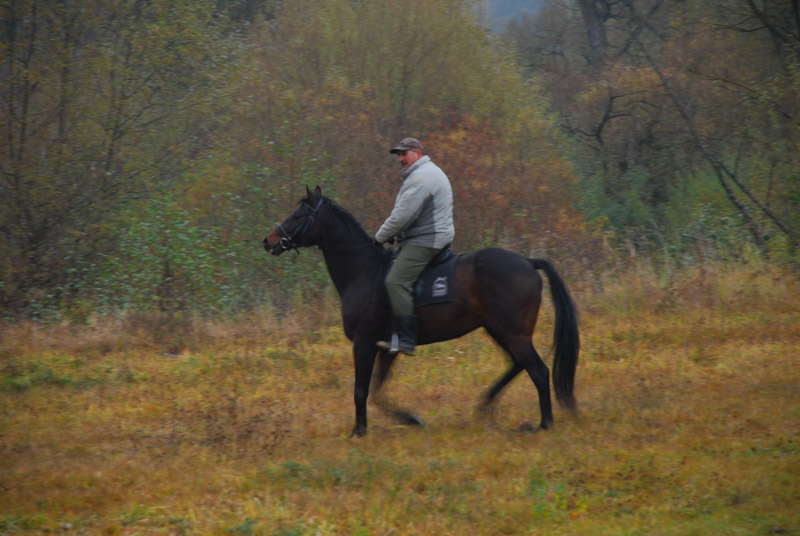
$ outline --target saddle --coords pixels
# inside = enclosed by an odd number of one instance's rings
[[[440,252],[428,264],[421,274],[414,287],[414,297],[415,307],[432,304],[452,302],[454,298],[453,277],[455,262],[457,255],[448,247]],[[399,249],[389,251],[390,258],[380,278],[380,294],[384,302],[388,304],[389,302],[384,283],[389,270],[396,259]]]

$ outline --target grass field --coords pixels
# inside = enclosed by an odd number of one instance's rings
[[[765,269],[728,267],[690,272],[663,282],[645,269],[632,270],[615,280],[571,283],[582,318],[583,348],[576,381],[580,413],[575,417],[556,406],[554,430],[528,435],[516,432],[522,421],[538,422],[538,404],[532,383],[522,375],[504,392],[493,419],[476,415],[475,408],[483,392],[505,369],[504,355],[481,333],[422,349],[416,357],[401,359],[388,390],[393,398],[415,409],[428,425],[424,428],[401,427],[371,405],[369,435],[353,440],[352,359],[332,302],[317,311],[305,307],[281,321],[268,313],[245,322],[198,326],[170,337],[143,322],[103,320],[87,327],[16,325],[1,328],[0,360],[0,532],[85,534],[446,535],[546,534],[551,535],[732,535],[800,533],[800,284],[796,275]],[[551,338],[552,311],[545,306],[534,341],[546,359]]]

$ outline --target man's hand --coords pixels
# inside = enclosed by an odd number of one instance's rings
[[[383,244],[377,241],[377,240],[374,236],[372,239],[372,245],[384,246],[383,245]],[[394,237],[386,241],[386,244],[390,245],[394,245],[395,241]]]

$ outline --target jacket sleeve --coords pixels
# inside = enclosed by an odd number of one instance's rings
[[[420,213],[429,194],[425,186],[425,182],[422,176],[409,176],[399,193],[392,211],[374,237],[379,243],[383,243],[399,234],[414,222],[416,218]]]

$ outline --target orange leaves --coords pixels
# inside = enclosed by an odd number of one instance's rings
[[[394,141],[409,135],[421,138],[433,160],[451,177],[456,198],[457,240],[462,250],[492,242],[530,250],[532,236],[550,236],[545,247],[552,247],[561,239],[546,231],[557,228],[574,235],[581,232],[580,217],[574,209],[575,177],[565,155],[567,148],[537,86],[523,83],[508,57],[493,47],[484,30],[475,23],[465,3],[444,4],[426,0],[423,7],[405,13],[414,20],[400,20],[388,0],[366,3],[326,0],[307,11],[302,1],[285,7],[273,30],[255,37],[261,43],[253,57],[253,72],[265,74],[248,81],[242,92],[247,94],[247,104],[235,112],[235,136],[227,144],[240,164],[268,166],[272,172],[269,188],[301,192],[305,184],[321,183],[326,193],[350,209],[370,232],[374,232],[389,212],[399,184],[399,169],[388,151]]]
[[[560,156],[557,139],[550,139],[542,133],[548,121],[526,109],[521,114],[523,121],[509,125],[508,130],[527,133],[526,137],[509,137],[503,129],[505,125],[481,123],[467,119],[445,125],[428,136],[426,146],[434,159],[450,177],[455,197],[456,244],[459,249],[487,245],[502,245],[528,253],[532,248],[557,249],[560,241],[577,239],[583,228],[582,219],[574,208],[575,178],[566,160]]]

